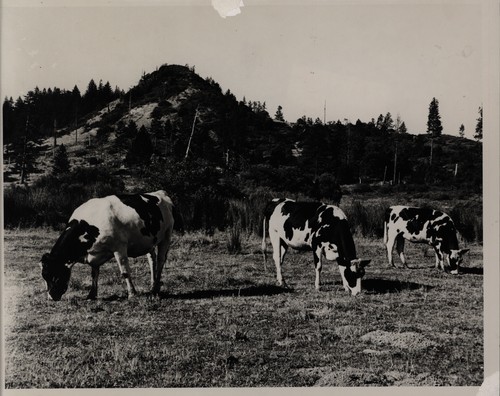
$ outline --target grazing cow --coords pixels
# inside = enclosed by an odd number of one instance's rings
[[[268,224],[268,230],[273,249],[273,258],[275,263],[277,275],[277,282],[279,286],[285,285],[281,271],[281,266],[288,247],[300,250],[312,250],[313,254],[316,274],[315,287],[318,291],[320,287],[320,274],[322,267],[322,256],[329,260],[337,260],[344,288],[354,296],[361,291],[361,279],[364,274],[364,267],[369,264],[370,260],[362,260],[357,258],[354,243],[345,214],[338,207],[331,205],[326,205],[320,202],[298,202],[288,199],[275,199],[268,204],[264,214],[262,248],[265,259],[266,237],[266,220]]]
[[[100,266],[112,258],[116,259],[122,276],[126,282],[129,298],[136,293],[130,274],[128,258],[147,255],[150,266],[152,294],[159,294],[162,270],[167,258],[174,222],[178,218],[172,202],[165,192],[160,190],[155,192],[131,195],[113,195],[102,198],[91,199],[77,208],[73,213],[65,229],[57,240],[50,253],[45,253],[41,260],[42,275],[47,285],[48,296],[53,300],[59,301],[68,288],[72,266],[77,262],[86,263],[91,266],[92,286],[87,298],[94,300],[97,296],[97,285]]]
[[[397,252],[403,265],[408,268],[404,254],[404,245],[405,239],[412,242],[429,244],[434,248],[436,259],[435,267],[445,270],[445,261],[447,261],[447,269],[453,274],[458,274],[458,270],[463,255],[470,249],[459,249],[458,244],[456,228],[451,218],[446,214],[440,211],[427,208],[420,208],[404,206],[392,206],[386,210],[384,224],[384,241],[387,251],[389,266],[395,266],[392,259],[392,252],[395,241]]]

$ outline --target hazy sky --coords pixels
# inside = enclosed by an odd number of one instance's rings
[[[270,114],[274,115],[278,105],[282,105],[285,118],[292,122],[303,115],[322,118],[325,101],[327,106],[327,120],[367,121],[389,111],[395,120],[398,113],[411,133],[425,133],[429,104],[434,96],[439,100],[444,133],[457,135],[460,125],[464,123],[467,138],[473,136],[479,107],[482,103],[482,66],[483,58],[480,3],[473,1],[320,1],[283,1],[243,0],[244,6],[238,16],[221,18],[208,0],[175,1],[155,0],[141,1],[91,0],[78,7],[76,1],[50,0],[45,1],[3,0],[1,20],[1,48],[2,96],[22,96],[36,86],[40,88],[57,87],[71,90],[76,83],[83,94],[90,79],[107,81],[125,90],[136,84],[143,72],[149,73],[165,63],[194,65],[198,74],[215,79],[224,91],[230,89],[238,99],[265,101]]]

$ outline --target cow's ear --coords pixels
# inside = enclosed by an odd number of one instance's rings
[[[470,251],[470,249],[461,249],[459,252],[460,255],[462,255]]]

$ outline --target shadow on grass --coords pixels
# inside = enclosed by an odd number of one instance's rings
[[[432,286],[407,281],[403,281],[391,280],[374,278],[372,279],[367,279],[363,280],[362,287],[365,292],[369,294],[375,294],[396,293],[408,290],[417,290],[428,291],[434,287]]]
[[[470,274],[479,275],[483,275],[483,268],[481,267],[469,267],[471,268],[464,267],[460,267],[460,271],[458,271],[462,274]]]
[[[212,290],[196,290],[186,293],[172,294],[165,292],[160,292],[160,298],[165,299],[208,299],[218,297],[228,297],[232,296],[237,297],[247,297],[256,296],[275,295],[292,292],[294,290],[272,285],[255,285],[253,286],[247,286],[239,288]]]

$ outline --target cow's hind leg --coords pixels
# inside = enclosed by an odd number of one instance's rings
[[[393,249],[396,237],[395,235],[392,235],[391,231],[389,228],[388,232],[386,244],[388,263],[389,267],[396,267],[393,261],[392,254]]]
[[[282,276],[281,266],[288,247],[286,244],[279,236],[276,232],[271,232],[270,237],[273,248],[273,259],[275,263],[276,273],[277,285],[280,286],[286,287],[286,284]]]
[[[315,267],[315,276],[316,274],[315,281],[315,289],[319,291],[320,289],[320,276],[322,268],[322,251],[320,247],[318,247],[314,250],[313,251],[313,255]]]
[[[131,279],[129,262],[128,261],[128,257],[126,253],[120,252],[115,252],[114,255],[119,267],[121,275],[125,280],[127,286],[128,296],[130,298],[136,295],[136,291]]]
[[[87,299],[91,300],[95,300],[97,298],[98,284],[99,271],[100,267],[97,265],[91,267],[91,275],[92,281],[91,288],[87,297]]]
[[[403,267],[409,268],[406,262],[405,256],[404,253],[405,240],[403,236],[401,235],[399,235],[396,239],[396,250],[402,263]]]

